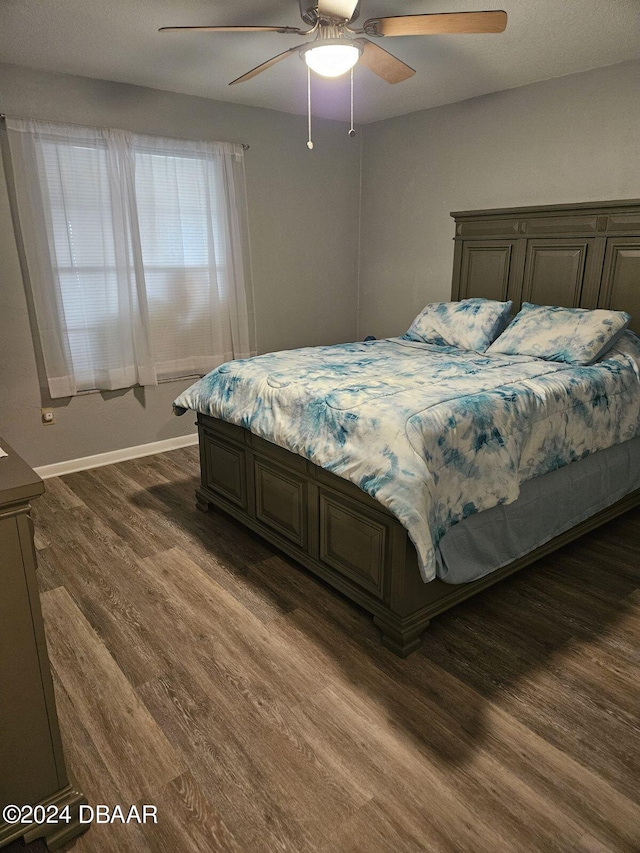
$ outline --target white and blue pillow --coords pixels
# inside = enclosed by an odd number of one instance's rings
[[[499,338],[489,348],[486,354],[526,355],[546,360],[579,365],[591,364],[604,354],[624,331],[630,320],[630,315],[625,312],[600,309],[594,310],[553,306],[542,306],[524,302],[520,311]]]
[[[512,302],[502,302],[481,298],[471,298],[456,302],[429,303],[414,320],[406,334],[406,338],[440,346],[451,346],[465,350],[484,352],[506,326]]]

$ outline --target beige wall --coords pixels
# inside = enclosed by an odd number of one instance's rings
[[[351,340],[355,337],[356,301],[360,144],[348,139],[346,124],[320,120],[314,122],[314,152],[306,149],[306,121],[304,117],[133,86],[66,75],[43,73],[0,63],[0,108],[8,115],[124,128],[149,133],[249,143],[246,165],[258,349],[262,351]],[[43,426],[39,415],[42,402],[4,176],[0,171],[0,432],[34,467],[168,438],[194,431],[192,416],[174,417],[170,404],[186,383],[177,381],[152,388],[86,395],[55,403],[56,425]]]
[[[403,332],[420,309],[429,301],[449,299],[453,251],[453,222],[448,214],[458,210],[640,197],[640,61],[556,79],[366,126],[364,132],[358,334],[391,335]]]

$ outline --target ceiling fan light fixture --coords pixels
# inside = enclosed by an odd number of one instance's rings
[[[303,51],[304,60],[311,70],[324,77],[339,77],[352,69],[358,61],[362,52],[362,47],[344,39],[327,40],[317,41]]]

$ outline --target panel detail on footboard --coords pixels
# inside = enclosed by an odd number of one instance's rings
[[[245,453],[243,449],[223,444],[213,438],[209,434],[205,434],[206,483],[209,487],[245,510],[247,506],[247,495],[245,461]]]
[[[384,570],[387,539],[387,526],[364,514],[362,508],[320,491],[319,498],[320,521],[319,526],[320,542],[319,559],[380,598],[383,594]]]
[[[304,480],[256,458],[254,462],[256,513],[257,519],[302,547],[306,546],[307,530],[305,509],[306,505],[306,485]]]

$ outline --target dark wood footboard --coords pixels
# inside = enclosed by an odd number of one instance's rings
[[[197,507],[205,512],[211,505],[223,509],[374,615],[374,622],[382,631],[382,643],[403,658],[419,647],[420,638],[431,618],[634,506],[640,503],[640,490],[514,562],[474,582],[454,586],[438,580],[425,584],[420,577],[415,550],[404,527],[383,507],[359,488],[306,460],[256,436],[242,428],[199,413],[198,420],[202,484],[196,493]]]

